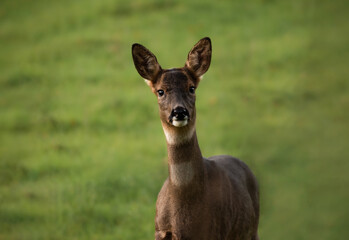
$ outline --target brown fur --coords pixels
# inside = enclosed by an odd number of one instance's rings
[[[157,95],[162,125],[167,138],[169,177],[165,182],[158,196],[156,207],[155,228],[155,239],[194,240],[219,240],[223,239],[250,240],[258,239],[257,233],[259,214],[259,198],[257,182],[253,174],[246,164],[239,160],[230,156],[222,155],[203,159],[198,143],[195,128],[196,113],[195,104],[195,95],[187,91],[191,87],[197,87],[201,77],[209,68],[211,57],[211,42],[209,38],[204,38],[197,43],[189,53],[185,66],[181,68],[163,70],[152,53],[142,45],[134,44],[132,50],[135,66],[140,75],[146,79],[153,92]],[[170,113],[177,105],[187,109],[190,117],[187,125],[182,127],[174,127],[169,120]],[[164,96],[158,95],[158,90],[164,90]]]

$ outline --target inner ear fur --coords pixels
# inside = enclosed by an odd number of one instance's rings
[[[206,37],[202,39],[197,43],[195,45],[189,52],[185,66],[191,70],[198,78],[202,77],[203,75],[209,68],[211,60],[212,48],[211,42],[210,38]]]
[[[150,81],[155,82],[157,76],[161,71],[162,70],[154,54],[149,50],[143,46],[139,44],[136,43],[132,45],[132,54],[133,60],[135,67],[140,75],[146,80]]]

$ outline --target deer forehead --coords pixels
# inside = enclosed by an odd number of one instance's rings
[[[168,69],[170,70],[165,70],[160,79],[156,85],[157,88],[162,88],[166,90],[179,89],[185,89],[190,85],[195,85],[194,81],[184,70],[180,69]]]

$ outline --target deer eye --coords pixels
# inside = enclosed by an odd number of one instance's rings
[[[160,89],[160,90],[157,91],[159,96],[160,96],[160,97],[164,95],[164,91]]]
[[[195,92],[195,86],[194,88],[193,86],[189,88],[189,92],[192,94],[196,93]]]

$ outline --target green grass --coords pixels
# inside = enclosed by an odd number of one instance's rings
[[[169,1],[131,1],[121,0],[117,1],[46,1],[2,0],[0,7],[0,239],[153,239],[156,196],[167,174],[165,141],[158,116],[156,100],[134,68],[131,55],[131,45],[137,41],[153,51],[164,68],[183,66],[189,49],[202,37],[209,36],[213,43],[212,65],[197,91],[197,128],[200,145],[205,156],[225,153],[239,157],[248,163],[257,176],[261,189],[261,215],[259,232],[262,239],[343,239],[348,236],[349,207],[348,146],[349,139],[348,50],[349,30],[347,16],[348,4],[344,1]]]

